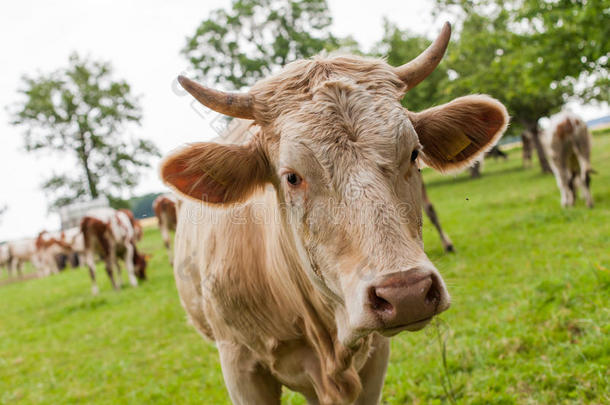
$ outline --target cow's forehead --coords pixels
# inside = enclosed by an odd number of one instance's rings
[[[382,60],[350,56],[339,57],[317,57],[313,59],[294,62],[288,65],[279,73],[259,82],[251,89],[250,94],[254,96],[257,119],[264,126],[271,125],[282,115],[288,111],[293,112],[300,109],[304,102],[312,100],[317,90],[329,82],[346,81],[365,90],[370,94],[379,97],[387,97],[395,101],[403,95],[405,90],[405,85],[395,73],[392,67]]]
[[[284,144],[297,145],[305,145],[308,150],[322,160],[345,161],[351,157],[355,160],[372,160],[380,164],[393,164],[405,150],[417,146],[417,137],[405,111],[395,98],[370,93],[367,89],[351,80],[350,79],[326,80],[314,89],[312,99],[303,103],[299,109],[282,114],[278,127]]]

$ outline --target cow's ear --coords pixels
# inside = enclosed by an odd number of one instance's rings
[[[190,144],[170,154],[161,164],[161,177],[164,182],[178,193],[192,199],[218,204],[229,204],[243,201],[249,197],[255,189],[263,186],[269,179],[269,165],[264,153],[256,143],[252,142],[244,145],[237,145],[210,143],[198,143]]]
[[[488,96],[482,95],[474,95],[455,99],[449,103],[428,109],[419,113],[407,112],[418,135],[420,142],[423,146],[421,157],[426,164],[442,172],[457,170],[472,164],[481,154],[491,148],[502,135],[508,124],[508,115],[505,107],[498,101]]]

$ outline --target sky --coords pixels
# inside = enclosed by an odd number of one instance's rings
[[[104,0],[22,0],[3,3],[0,8],[0,206],[7,205],[8,209],[0,220],[0,241],[33,236],[44,229],[53,230],[60,228],[58,214],[48,212],[46,196],[40,189],[41,182],[51,173],[65,169],[76,170],[65,156],[26,153],[23,149],[22,138],[23,128],[11,126],[5,107],[15,102],[22,75],[50,72],[67,64],[69,56],[73,51],[113,63],[115,77],[129,81],[135,94],[140,94],[143,113],[142,125],[134,130],[134,134],[154,141],[163,155],[185,143],[210,139],[216,135],[211,126],[212,115],[203,113],[184,92],[179,91],[175,79],[178,74],[188,72],[188,62],[179,54],[186,37],[192,35],[199,23],[208,16],[212,9],[229,7],[231,0],[146,0],[114,1]],[[382,21],[385,16],[399,26],[433,38],[443,24],[431,18],[432,1],[414,0],[380,0],[356,3],[352,0],[328,0],[333,19],[332,32],[340,36],[351,35],[368,50],[382,37]],[[166,190],[158,177],[157,168],[159,160],[155,159],[137,187],[133,191],[134,195]],[[609,114],[608,108],[581,108],[573,107],[587,119]]]

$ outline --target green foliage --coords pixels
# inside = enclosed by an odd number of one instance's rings
[[[202,78],[210,84],[236,89],[251,85],[261,78],[265,77],[277,67],[298,59],[312,56],[327,48],[335,48],[338,44],[338,40],[334,38],[328,29],[331,23],[331,17],[325,0],[233,0],[230,10],[218,9],[212,12],[209,18],[203,21],[192,36],[187,39],[187,43],[182,52]]]
[[[487,176],[471,182],[466,174],[444,177],[427,169],[422,171],[443,226],[455,242],[457,254],[444,254],[434,227],[425,219],[424,238],[426,252],[442,273],[452,297],[452,307],[441,316],[440,332],[432,325],[418,333],[403,333],[392,339],[391,359],[383,392],[382,404],[443,404],[454,398],[457,404],[609,404],[608,367],[610,360],[610,236],[606,224],[610,223],[610,135],[595,136],[592,162],[598,173],[591,184],[597,207],[589,211],[580,200],[573,209],[561,209],[554,179],[520,167],[520,149],[509,151],[509,161],[486,162]],[[28,404],[49,403],[88,403],[231,404],[223,380],[215,344],[204,340],[188,323],[177,294],[173,276],[158,230],[146,228],[139,250],[154,254],[149,265],[149,280],[136,289],[128,286],[118,293],[113,291],[100,263],[97,271],[101,294],[97,297],[90,296],[90,282],[86,269],[69,270],[52,277],[0,287],[0,295],[6,304],[0,314],[0,402]],[[285,389],[283,404],[305,404],[303,397]],[[439,333],[446,346],[446,373],[438,341]],[[0,285],[6,278],[6,272],[0,272]]]
[[[46,151],[61,157],[69,156],[75,159],[80,169],[54,173],[42,183],[42,188],[50,194],[52,207],[58,207],[74,201],[92,198],[105,193],[109,198],[118,197],[138,183],[141,168],[149,166],[148,157],[160,155],[153,142],[125,134],[132,124],[139,124],[141,115],[138,98],[133,95],[129,84],[122,80],[113,79],[111,66],[106,62],[92,61],[74,54],[69,58],[69,66],[48,74],[41,74],[36,77],[23,76],[20,101],[8,108],[12,118],[12,124],[24,127],[24,145],[27,152]]]
[[[453,9],[459,21],[456,26],[462,26],[449,49],[448,66],[457,76],[449,83],[448,91],[456,96],[474,92],[491,94],[501,100],[507,107],[517,129],[534,126],[539,119],[555,112],[570,99],[578,99],[584,102],[595,100],[608,100],[608,61],[610,45],[610,29],[607,21],[610,9],[605,1],[556,1],[518,0],[504,1],[436,0],[441,10]],[[579,80],[586,82],[585,86],[580,85]]]

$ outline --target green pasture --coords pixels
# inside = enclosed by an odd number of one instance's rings
[[[438,322],[418,333],[404,333],[393,339],[391,361],[383,393],[383,404],[555,404],[562,403],[593,404],[610,403],[610,133],[594,137],[593,167],[599,172],[591,181],[596,207],[589,211],[580,199],[573,209],[561,209],[554,177],[540,174],[538,167],[522,169],[519,150],[512,150],[507,161],[486,160],[481,179],[472,180],[465,174],[444,177],[425,169],[424,176],[442,224],[455,243],[457,253],[445,255],[434,229],[426,220],[424,233],[426,250],[445,278],[454,303]],[[149,280],[137,288],[126,287],[120,292],[113,291],[100,265],[98,269],[101,292],[96,298],[90,295],[90,280],[84,269],[69,270],[51,277],[0,286],[0,403],[49,404],[77,403],[90,404],[225,404],[229,403],[214,344],[203,340],[187,323],[179,301],[168,261],[157,229],[146,229],[140,249],[153,255],[149,267]],[[304,404],[301,396],[287,391],[284,396],[285,404]]]

